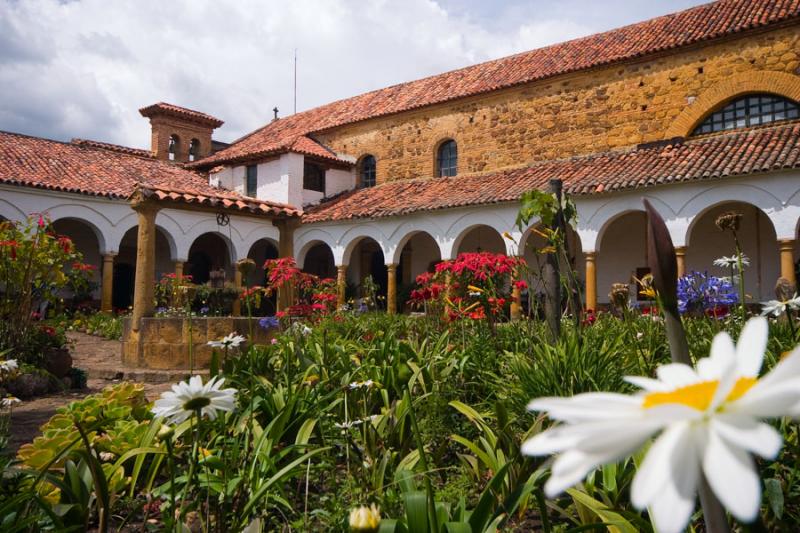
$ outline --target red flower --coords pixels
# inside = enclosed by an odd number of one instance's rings
[[[520,290],[524,290],[528,288],[528,283],[524,280],[519,280],[515,282],[514,283],[515,287]]]

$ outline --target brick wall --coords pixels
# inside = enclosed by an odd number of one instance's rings
[[[158,159],[169,160],[168,153],[170,135],[177,135],[179,139],[178,149],[175,158],[175,162],[185,162],[189,160],[189,147],[192,139],[197,139],[200,144],[199,154],[196,160],[211,154],[211,148],[212,128],[187,121],[174,118],[161,116],[151,118],[151,149]]]
[[[315,136],[337,151],[356,157],[371,153],[377,158],[377,181],[431,176],[434,172],[435,148],[445,138],[457,139],[459,152],[459,173],[485,171],[539,161],[617,149],[686,134],[693,123],[708,110],[691,109],[693,104],[709,106],[722,98],[715,89],[725,84],[727,89],[758,90],[762,86],[751,80],[782,76],[781,81],[767,85],[781,92],[800,95],[797,51],[800,28],[794,27],[739,38],[649,60],[553,78],[521,87],[334,129]],[[782,90],[786,84],[797,86]]]

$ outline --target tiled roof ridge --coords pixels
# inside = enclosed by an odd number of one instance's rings
[[[309,223],[402,216],[421,211],[518,201],[522,193],[533,188],[544,188],[550,178],[557,177],[564,179],[564,190],[571,195],[582,196],[691,181],[715,179],[796,168],[800,168],[800,120],[756,127],[661,145],[657,144],[538,162],[528,165],[442,178],[422,178],[386,182],[375,187],[342,193],[306,210],[302,222]]]
[[[154,154],[149,150],[124,146],[112,143],[88,139],[76,138],[72,138],[69,143],[77,146],[95,148],[146,158],[151,159],[155,158]]]
[[[139,111],[142,116],[148,117],[155,112],[159,111],[171,114],[177,114],[184,117],[206,123],[216,128],[225,122],[207,113],[162,101],[140,108]]]
[[[136,182],[136,188],[155,190],[160,190],[164,192],[172,192],[180,194],[197,194],[207,196],[214,196],[219,198],[223,198],[239,200],[247,202],[268,204],[272,206],[295,210],[298,209],[290,204],[268,200],[263,200],[252,197],[242,195],[233,190],[211,186],[218,191],[213,194],[210,192],[199,192],[177,187],[161,185],[154,185],[141,182]]]
[[[247,211],[258,214],[265,214],[294,217],[299,217],[302,211],[290,205],[242,196],[233,191],[222,189],[216,194],[212,191],[190,191],[170,186],[154,185],[137,182],[132,193],[128,196],[129,200],[141,194],[145,197],[154,197],[163,201],[167,200],[180,203],[206,205],[213,207],[220,207],[242,211]]]
[[[404,82],[335,101],[287,117],[272,121],[234,141],[229,147],[195,163],[196,168],[243,157],[240,150],[252,155],[262,151],[256,146],[239,146],[260,141],[255,136],[279,137],[260,140],[271,147],[293,143],[297,137],[362,121],[487,93],[565,74],[605,66],[623,61],[639,58],[743,32],[795,21],[800,17],[800,2],[796,0],[720,0],[598,33],[484,62],[415,80]],[[633,40],[620,51],[613,47],[637,28],[646,33],[661,32],[670,37],[651,42],[654,38]],[[429,91],[428,98],[409,98],[437,79],[446,87],[439,91]],[[383,105],[384,109],[375,109],[374,101],[383,98],[400,103]],[[476,72],[482,75],[463,81],[456,77]],[[357,109],[344,111],[344,107]],[[513,71],[518,66],[521,73]],[[368,109],[358,111],[359,106]]]

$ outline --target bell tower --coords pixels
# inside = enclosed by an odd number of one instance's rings
[[[185,163],[199,160],[213,153],[212,140],[212,131],[224,124],[222,121],[208,114],[171,104],[161,102],[139,109],[140,115],[150,119],[151,129],[151,150],[157,159],[179,163]]]

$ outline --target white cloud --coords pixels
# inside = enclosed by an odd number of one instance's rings
[[[432,0],[377,0],[215,1],[211,0],[135,1],[84,0],[65,3],[51,0],[0,3],[0,83],[5,97],[0,102],[0,129],[64,139],[79,136],[144,147],[149,145],[149,130],[146,120],[138,115],[137,108],[162,100],[208,112],[226,121],[215,137],[229,141],[268,122],[276,105],[284,116],[292,111],[292,50],[298,48],[298,108],[302,110],[366,91],[590,33],[593,28],[573,20],[555,17],[517,16],[500,25],[487,24],[445,9]]]

